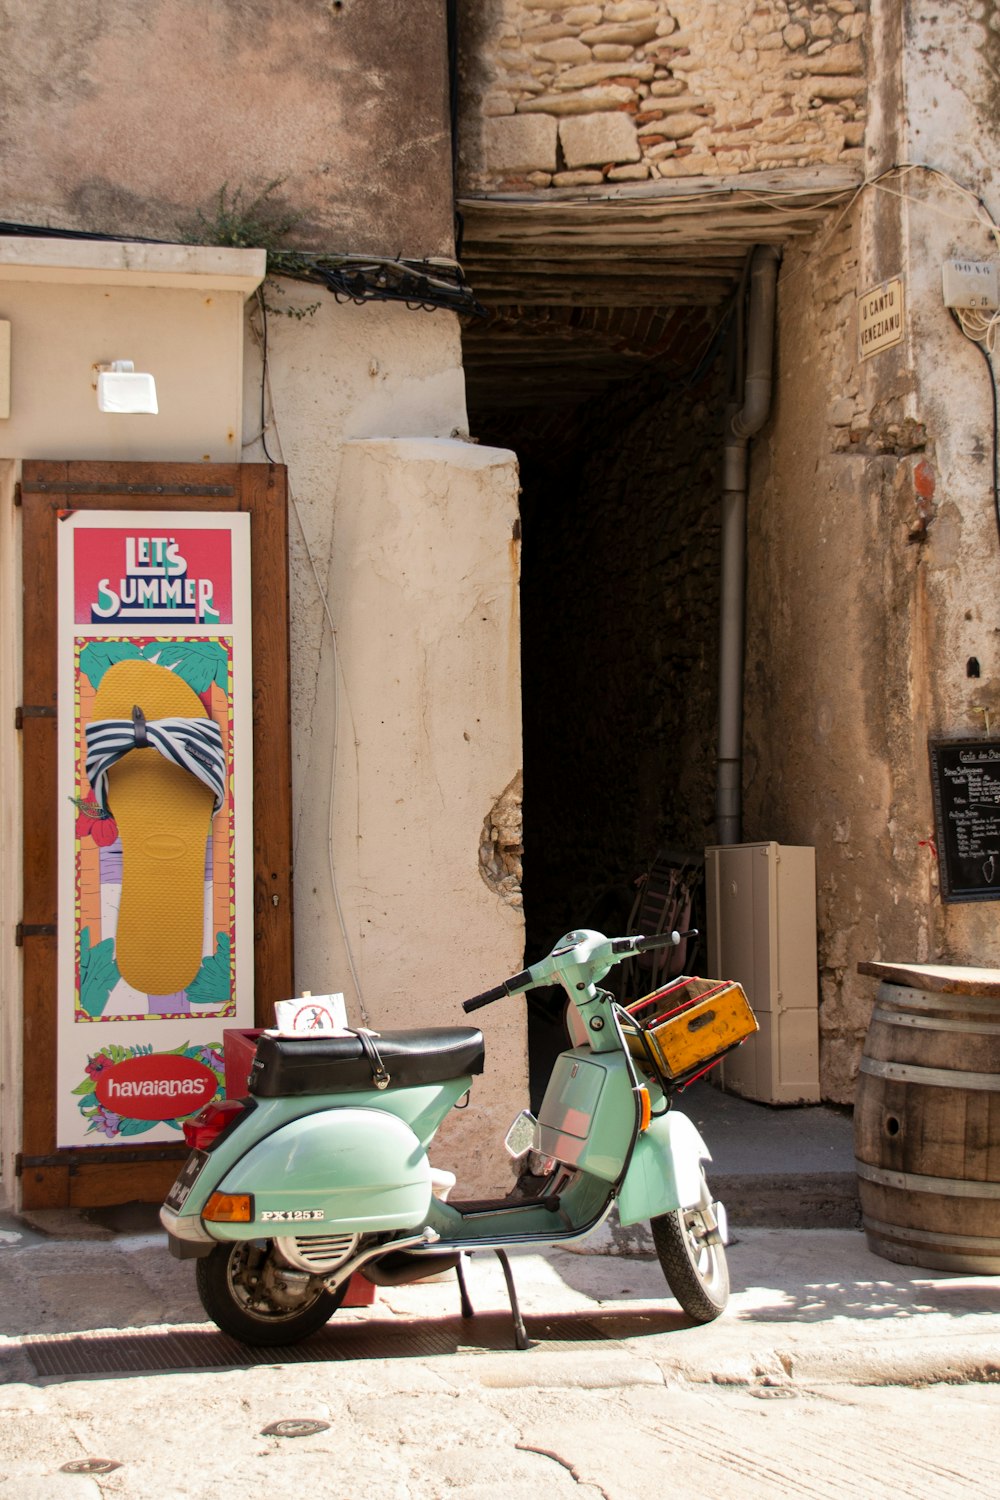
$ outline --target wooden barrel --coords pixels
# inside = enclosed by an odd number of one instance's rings
[[[855,1158],[864,1228],[870,1249],[895,1262],[953,1271],[1000,1275],[1000,970],[866,963],[858,970],[881,978],[862,1058],[854,1109]]]

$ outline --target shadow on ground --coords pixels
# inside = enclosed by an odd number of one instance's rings
[[[336,1317],[324,1329],[298,1344],[254,1350],[215,1330],[201,1328],[188,1330],[164,1329],[95,1334],[81,1333],[26,1339],[20,1348],[39,1378],[52,1381],[219,1368],[247,1368],[258,1365],[405,1358],[504,1351],[515,1349],[513,1322],[508,1314],[489,1312],[470,1319],[436,1317],[404,1323],[375,1318],[361,1322],[337,1322]],[[605,1346],[610,1342],[672,1332],[690,1326],[681,1312],[645,1312],[569,1313],[557,1317],[527,1316],[524,1323],[533,1349],[547,1353]]]

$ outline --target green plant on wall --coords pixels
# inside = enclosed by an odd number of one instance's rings
[[[283,242],[301,222],[301,216],[291,212],[283,201],[275,196],[285,181],[278,177],[255,193],[243,188],[231,189],[228,183],[220,188],[209,212],[198,211],[191,238],[197,243],[227,247],[265,249],[269,276],[301,273],[302,253],[287,249]],[[301,320],[319,310],[320,302],[283,308],[267,302],[265,311]],[[285,296],[285,289],[272,280],[268,280],[269,295]]]
[[[283,185],[285,179],[277,178],[266,184],[262,190],[251,196],[249,190],[241,188],[231,189],[228,183],[223,184],[217,193],[212,211],[205,213],[199,210],[196,216],[196,242],[238,248],[261,248],[268,252],[269,269],[279,269],[271,262],[281,260],[284,239],[301,223],[301,215],[292,213],[283,202],[273,197]]]
[[[196,211],[196,217],[181,228],[180,237],[188,243],[226,247],[264,249],[270,278],[281,277],[324,286],[340,300],[361,304],[371,300],[402,302],[414,310],[442,308],[477,317],[489,316],[465,282],[459,262],[440,257],[410,259],[289,248],[284,241],[303,222],[279,193],[286,179],[276,177],[259,189],[222,184],[206,209]],[[278,306],[266,304],[260,289],[256,295],[263,312],[278,313],[296,319],[308,318],[321,304]],[[267,291],[283,297],[285,289],[269,278]]]

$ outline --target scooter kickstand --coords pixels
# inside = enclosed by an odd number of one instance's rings
[[[468,1293],[464,1272],[464,1251],[459,1256],[455,1266],[460,1291],[462,1318],[471,1318],[476,1314]]]
[[[525,1350],[531,1347],[520,1310],[510,1264],[505,1251],[501,1249],[494,1249],[502,1267],[507,1287],[514,1324],[516,1347],[520,1350]]]

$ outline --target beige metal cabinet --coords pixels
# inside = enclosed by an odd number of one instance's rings
[[[721,1087],[749,1099],[772,1103],[819,1101],[818,1022],[815,849],[767,842],[706,849],[708,976],[736,980],[743,986],[756,1014],[761,1030],[725,1059],[719,1069]]]

